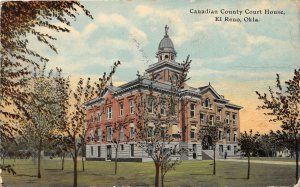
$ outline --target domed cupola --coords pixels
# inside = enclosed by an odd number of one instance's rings
[[[175,61],[176,53],[173,43],[168,34],[168,30],[169,28],[166,24],[165,29],[165,33],[164,37],[160,42],[158,48],[158,52],[156,53],[156,57],[157,57],[159,62],[164,61],[169,61],[171,62]]]

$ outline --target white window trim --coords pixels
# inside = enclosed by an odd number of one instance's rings
[[[119,103],[119,114],[120,116],[124,116],[124,104],[123,103]],[[121,106],[122,106],[122,107],[121,108]]]
[[[130,114],[134,114],[134,104],[133,100],[131,100],[129,101],[130,105],[129,108],[130,106],[129,110],[130,108]]]
[[[195,103],[191,103],[190,108],[190,116],[191,118],[195,118],[196,114],[195,116],[196,112],[196,104]],[[193,116],[191,115],[193,112]],[[193,106],[193,107],[192,108],[192,106]]]
[[[112,114],[113,116],[112,110],[112,106],[108,106],[107,109],[107,119],[112,119]]]

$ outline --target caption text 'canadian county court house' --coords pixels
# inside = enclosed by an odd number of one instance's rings
[[[118,161],[147,161],[151,160],[149,156],[143,149],[136,145],[136,141],[131,141],[134,136],[136,126],[134,118],[134,114],[135,106],[132,98],[142,89],[146,94],[150,84],[153,88],[154,92],[167,93],[171,86],[171,80],[177,78],[183,67],[182,64],[176,62],[176,52],[172,41],[168,34],[168,28],[166,25],[165,30],[165,34],[162,40],[160,41],[156,55],[158,62],[150,65],[145,71],[144,75],[140,76],[136,79],[120,86],[109,85],[101,95],[87,103],[87,112],[88,124],[87,129],[86,160],[113,160],[116,154],[115,145],[112,141],[115,135],[119,136],[121,140],[118,147]],[[187,127],[186,134],[186,142],[188,149],[188,155],[184,158],[189,160],[196,159],[209,159],[213,155],[211,138],[206,136],[202,139],[197,138],[200,127],[207,122],[211,124],[221,122],[228,128],[220,128],[218,134],[219,140],[216,145],[216,157],[219,158],[236,156],[238,154],[238,139],[240,134],[239,111],[242,107],[232,104],[215,90],[210,84],[196,88],[185,85],[180,91],[187,100],[185,123]],[[182,133],[182,122],[180,115],[178,115],[178,123],[173,125],[169,133],[180,138],[174,138],[174,143],[180,144]],[[129,124],[119,130],[114,129],[112,124],[122,120]],[[155,74],[155,80],[149,78]],[[132,119],[127,121],[124,117]]]

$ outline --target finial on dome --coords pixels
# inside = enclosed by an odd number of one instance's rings
[[[169,28],[167,24],[165,27],[165,36],[168,36],[168,32]]]

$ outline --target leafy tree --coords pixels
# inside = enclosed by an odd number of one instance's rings
[[[218,134],[220,129],[224,127],[222,123],[218,122],[217,122],[213,124],[209,124],[209,122],[207,122],[206,125],[202,125],[199,130],[198,134],[198,138],[201,140],[202,140],[207,137],[210,137],[212,141],[213,155],[213,173],[215,176],[216,172],[216,145],[219,140],[219,134]]]
[[[83,7],[79,1],[7,1],[5,2],[1,2],[1,24],[0,39],[1,43],[0,50],[0,131],[2,138],[13,141],[14,135],[18,133],[21,134],[18,128],[15,127],[16,122],[20,117],[24,118],[24,116],[19,116],[20,113],[26,115],[26,112],[18,112],[18,110],[24,111],[30,96],[24,90],[27,81],[32,75],[33,68],[39,68],[39,62],[46,63],[49,59],[41,55],[33,49],[30,49],[29,45],[30,41],[27,39],[30,37],[47,46],[53,51],[57,53],[57,51],[54,45],[49,42],[56,39],[55,37],[43,32],[41,28],[45,28],[59,32],[71,32],[66,26],[70,26],[71,24],[68,20],[68,18],[76,19],[78,13],[81,9],[88,17],[92,18],[90,12]],[[57,22],[57,21],[63,25],[56,25],[52,23]],[[26,118],[30,118],[30,116],[26,116]]]
[[[258,99],[264,103],[260,106],[258,106],[258,109],[268,111],[264,113],[264,114],[272,117],[271,122],[279,122],[283,132],[287,133],[288,141],[293,143],[293,149],[296,155],[296,170],[295,174],[296,182],[298,181],[299,176],[298,172],[299,168],[298,164],[299,156],[299,141],[300,119],[300,69],[295,69],[293,78],[285,82],[284,88],[281,83],[279,74],[277,74],[275,91],[269,86],[269,95],[265,94],[267,93],[262,94],[257,91]]]
[[[250,179],[250,158],[251,154],[252,154],[256,152],[258,147],[258,139],[260,135],[258,132],[255,134],[254,135],[251,129],[248,134],[245,130],[245,132],[240,134],[240,138],[239,143],[241,151],[247,156],[248,160],[248,166],[247,175],[247,179]]]
[[[89,77],[84,84],[84,78],[82,78],[78,81],[77,86],[75,90],[70,92],[69,98],[63,103],[68,109],[67,123],[63,123],[60,127],[58,133],[63,137],[64,141],[63,143],[68,153],[70,153],[73,159],[73,186],[76,187],[77,185],[77,159],[80,151],[85,144],[85,140],[87,135],[87,127],[88,119],[86,118],[86,114],[87,110],[85,106],[87,102],[95,98],[98,94],[102,92],[110,79],[115,72],[116,68],[120,65],[120,61],[114,63],[114,65],[111,71],[107,76],[106,72],[94,85],[92,85]]]
[[[58,70],[56,75],[53,75],[51,70],[46,77],[45,72],[46,65],[41,70],[34,72],[34,76],[27,85],[28,101],[23,107],[22,114],[19,116],[26,116],[30,118],[23,118],[20,120],[23,130],[24,136],[28,141],[29,144],[37,154],[38,160],[38,168],[37,177],[41,179],[41,152],[48,144],[47,140],[50,135],[54,133],[60,123],[62,111],[60,103],[66,98],[62,97],[61,99],[60,88],[57,83],[59,83],[55,80],[61,78],[61,69],[56,69]]]

